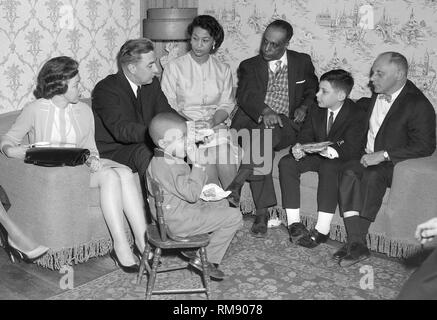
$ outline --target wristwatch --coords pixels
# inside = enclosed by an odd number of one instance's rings
[[[389,155],[387,151],[384,151],[383,153],[384,159],[385,161],[389,161],[390,159]]]

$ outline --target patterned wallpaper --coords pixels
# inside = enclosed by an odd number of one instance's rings
[[[117,71],[115,59],[119,48],[128,38],[138,38],[140,34],[140,1],[135,0],[0,0],[0,113],[21,109],[26,103],[32,99],[36,76],[43,63],[53,56],[66,55],[75,58],[80,64],[80,70],[82,81],[82,93],[83,97],[89,97],[92,89],[97,82],[109,74]]]
[[[436,77],[437,61],[437,0],[356,0],[352,1],[332,0],[227,0],[221,1],[211,0],[201,0],[199,4],[199,13],[214,15],[224,26],[226,34],[225,42],[217,53],[222,61],[229,63],[235,71],[241,61],[258,53],[262,33],[268,23],[277,18],[287,20],[292,24],[295,34],[290,45],[290,49],[311,54],[318,76],[334,68],[342,68],[351,72],[354,76],[356,84],[351,96],[357,98],[371,94],[367,86],[371,65],[378,54],[385,51],[398,51],[404,54],[410,62],[410,78],[428,97],[437,110],[437,81]]]

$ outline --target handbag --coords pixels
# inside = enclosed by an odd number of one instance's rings
[[[25,157],[24,162],[40,166],[50,167],[73,166],[83,165],[87,160],[90,155],[90,151],[88,149],[78,148],[46,147],[35,147],[27,150]]]

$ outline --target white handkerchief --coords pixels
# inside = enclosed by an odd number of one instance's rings
[[[219,186],[215,184],[208,184],[203,187],[200,197],[200,198],[205,201],[218,201],[223,199],[227,197],[231,194],[231,191],[225,191]]]

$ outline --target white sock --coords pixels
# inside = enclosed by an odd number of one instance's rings
[[[287,223],[289,227],[291,224],[300,222],[300,210],[299,208],[297,209],[286,209],[287,219]]]
[[[315,227],[315,229],[319,232],[324,235],[326,235],[329,233],[330,229],[330,225],[334,215],[331,213],[330,213],[319,211],[318,214],[318,218],[317,223]]]
[[[346,211],[348,212],[344,212],[343,217],[346,218],[352,217],[355,216],[359,216],[359,212],[357,211]]]

